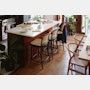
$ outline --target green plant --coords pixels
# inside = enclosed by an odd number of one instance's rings
[[[73,16],[69,17],[69,24],[72,35],[73,34],[76,32],[76,27],[75,22],[75,18],[76,17]]]

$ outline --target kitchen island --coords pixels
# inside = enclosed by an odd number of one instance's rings
[[[14,28],[11,29],[7,31],[8,35],[8,55],[14,57],[12,58],[17,61],[15,62],[21,66],[24,66],[30,63],[30,43],[31,41],[45,33],[50,31],[59,24],[60,24],[59,21],[48,21],[44,23],[30,24],[32,23],[23,23],[19,25]]]

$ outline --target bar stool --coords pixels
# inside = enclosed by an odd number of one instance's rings
[[[55,48],[56,49],[58,53],[58,47],[57,40],[57,36],[58,30],[56,29],[54,30],[53,30],[50,32],[48,33],[50,34],[49,37],[49,44],[51,48],[52,56],[54,53]],[[56,42],[56,48],[55,46],[54,42],[55,44]]]
[[[36,48],[37,49],[37,52],[36,55],[38,55],[38,57],[40,57],[40,61],[38,61],[38,63],[40,63],[42,67],[43,70],[43,64],[44,64],[45,60],[43,60],[44,57],[43,56],[44,54],[49,57],[48,58],[50,62],[50,55],[49,55],[49,40],[48,40],[49,33],[46,34],[32,41],[30,45],[31,45],[31,59],[32,61],[36,61],[33,59],[35,54],[33,55],[33,53],[34,51],[33,51],[33,48]],[[44,53],[46,49],[46,53]],[[36,62],[37,62],[37,61]]]

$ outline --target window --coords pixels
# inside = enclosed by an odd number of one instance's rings
[[[36,20],[38,20],[44,17],[44,15],[31,15],[31,19]]]

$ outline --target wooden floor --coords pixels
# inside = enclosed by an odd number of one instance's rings
[[[65,50],[63,50],[62,46],[59,46],[59,53],[58,53],[54,55],[53,60],[52,60],[49,62],[44,64],[44,69],[42,69],[40,64],[32,63],[31,63],[28,65],[22,68],[19,68],[15,73],[14,71],[13,75],[67,75],[67,71],[68,67],[69,56],[66,48],[63,49]],[[72,42],[74,42],[73,36],[68,36],[67,38],[67,42],[65,45],[64,44],[64,48],[66,45],[68,45],[66,44]]]
[[[29,65],[22,68],[21,68],[14,73],[12,74],[15,75],[66,75],[67,74],[68,62],[69,58],[68,53],[66,48],[64,48],[64,51],[62,47],[63,46],[59,46],[59,53],[55,54],[53,58],[54,59],[49,62],[44,64],[44,69],[41,68],[41,65],[34,63],[29,64]],[[74,41],[72,37],[74,36],[68,36],[67,41],[67,43],[72,42]],[[66,46],[66,45],[67,44],[63,45]]]

